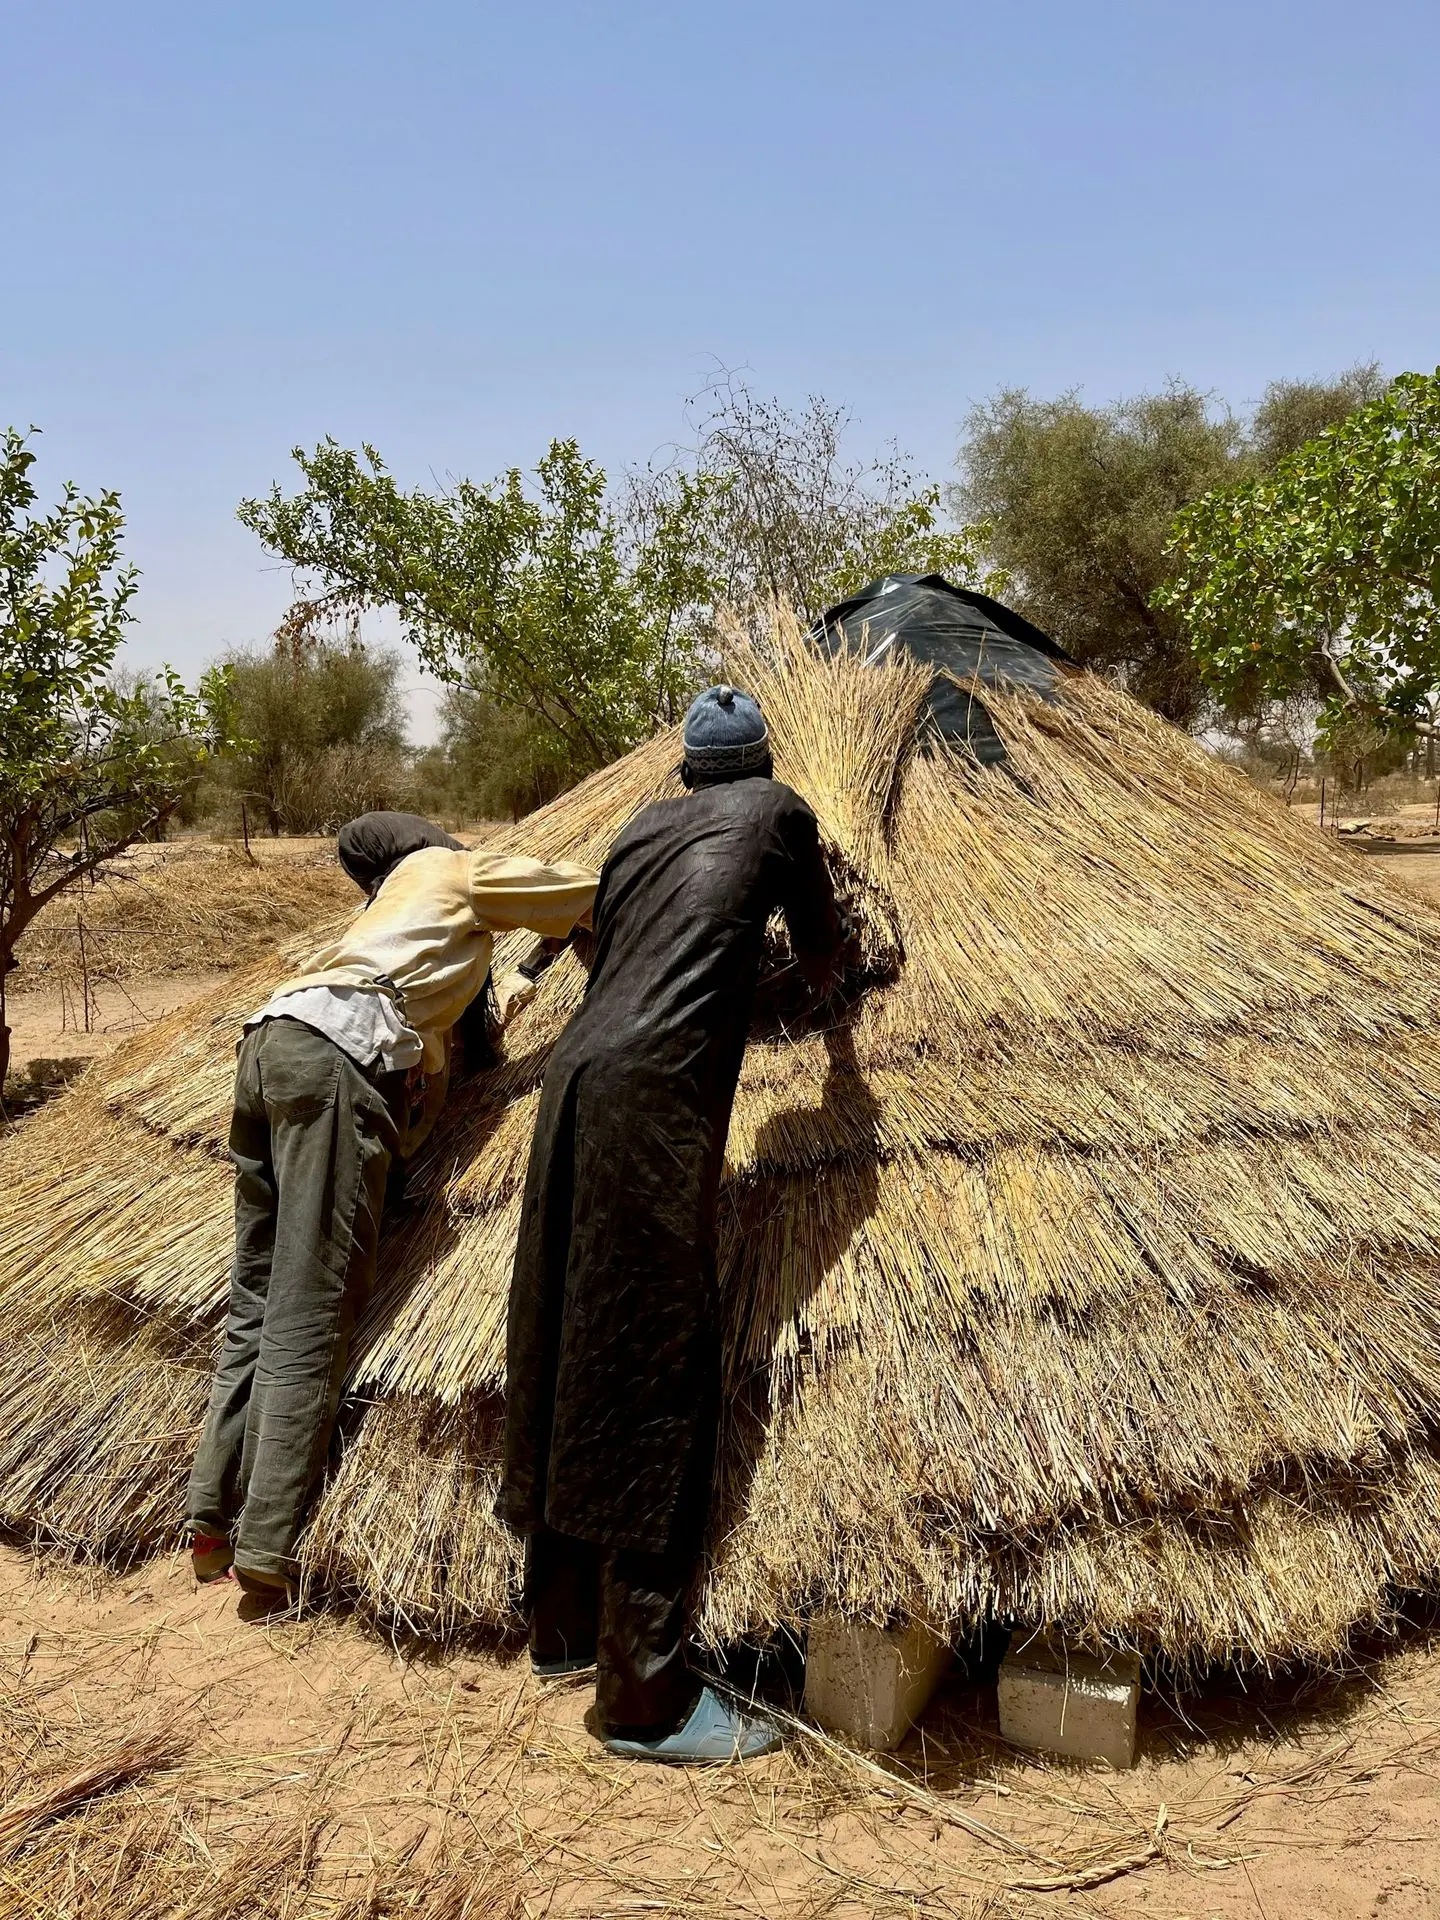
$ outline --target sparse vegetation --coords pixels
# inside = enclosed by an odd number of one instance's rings
[[[121,559],[123,520],[118,495],[110,490],[89,498],[67,485],[58,506],[40,513],[31,472],[36,456],[26,436],[11,428],[0,445],[0,1094],[10,1062],[5,987],[20,937],[49,901],[164,821],[194,784],[213,754],[232,740],[229,680],[223,669],[211,669],[192,693],[172,672],[128,690],[111,677],[139,577]]]
[[[331,832],[357,813],[403,803],[410,783],[398,654],[365,646],[356,631],[341,634],[282,631],[269,652],[239,651],[228,661],[238,729],[245,743],[219,763],[210,798],[238,825],[240,802],[247,804],[250,821],[273,834]]]

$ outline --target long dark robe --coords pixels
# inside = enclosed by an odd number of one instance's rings
[[[603,870],[594,908],[595,951],[586,999],[556,1045],[546,1074],[529,1165],[509,1308],[507,1414],[502,1516],[521,1531],[540,1525],[608,1547],[670,1552],[698,1540],[708,1500],[721,1362],[715,1271],[715,1214],[725,1143],[753,1003],[767,919],[782,908],[796,956],[817,985],[840,953],[840,920],[812,812],[791,789],[768,778],[747,778],[651,805],[621,834]]]

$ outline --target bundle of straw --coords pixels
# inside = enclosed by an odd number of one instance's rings
[[[703,1620],[714,1636],[800,1624],[817,1604],[880,1622],[907,1615],[948,1631],[1007,1614],[1192,1660],[1326,1656],[1387,1612],[1391,1590],[1440,1578],[1440,1083],[1440,915],[1384,882],[1112,686],[1067,673],[1048,699],[994,682],[978,689],[1007,748],[1006,764],[986,767],[916,729],[930,675],[901,656],[878,670],[816,652],[780,617],[765,643],[737,642],[731,672],[765,701],[781,775],[810,799],[863,933],[849,1014],[763,1028],[748,1050],[729,1141],[720,1244],[730,1386]],[[159,1538],[192,1448],[225,1291],[230,1191],[222,1155],[237,1026],[294,957],[282,957],[143,1035],[27,1131],[0,1203],[0,1515],[96,1551],[137,1551]],[[344,1454],[317,1506],[305,1548],[314,1580],[427,1632],[504,1620],[514,1596],[515,1547],[492,1519],[506,1295],[531,1126],[547,1056],[584,987],[580,963],[567,955],[508,1034],[505,1059],[457,1100],[421,1171],[418,1208],[382,1248],[381,1285],[355,1346]],[[501,844],[596,862],[637,807],[674,788],[677,740],[665,735],[518,826]]]

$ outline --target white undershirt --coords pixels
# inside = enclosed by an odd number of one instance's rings
[[[330,1039],[363,1068],[380,1058],[386,1071],[407,1069],[421,1060],[424,1048],[419,1035],[404,1022],[389,995],[377,989],[350,985],[330,987],[320,985],[279,993],[244,1024],[247,1031],[270,1019],[282,1017],[295,1019]]]

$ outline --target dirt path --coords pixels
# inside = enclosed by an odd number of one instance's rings
[[[76,1571],[0,1548],[0,1718],[72,1760],[138,1728],[164,1726],[187,1748],[179,1767],[147,1791],[188,1796],[186,1820],[219,1866],[278,1832],[320,1832],[319,1903],[293,1912],[336,1913],[340,1890],[399,1885],[414,1902],[448,1869],[491,1891],[474,1912],[514,1917],[658,1915],[680,1920],[792,1920],[1064,1915],[1409,1920],[1440,1914],[1440,1660],[1419,1640],[1341,1681],[1247,1695],[1233,1687],[1197,1703],[1191,1725],[1154,1700],[1146,1702],[1140,1764],[1127,1776],[1041,1763],[1006,1750],[995,1732],[992,1690],[953,1680],[904,1751],[879,1766],[803,1739],[750,1768],[686,1774],[610,1761],[585,1731],[585,1686],[536,1687],[523,1660],[476,1654],[406,1659],[354,1623],[335,1617],[266,1626],[239,1622],[232,1585],[196,1590],[179,1556],[121,1577]],[[1130,1860],[1144,1862],[1096,1886],[1082,1884]],[[381,1903],[375,1912],[442,1911]],[[1033,1882],[1082,1882],[1047,1894]]]

